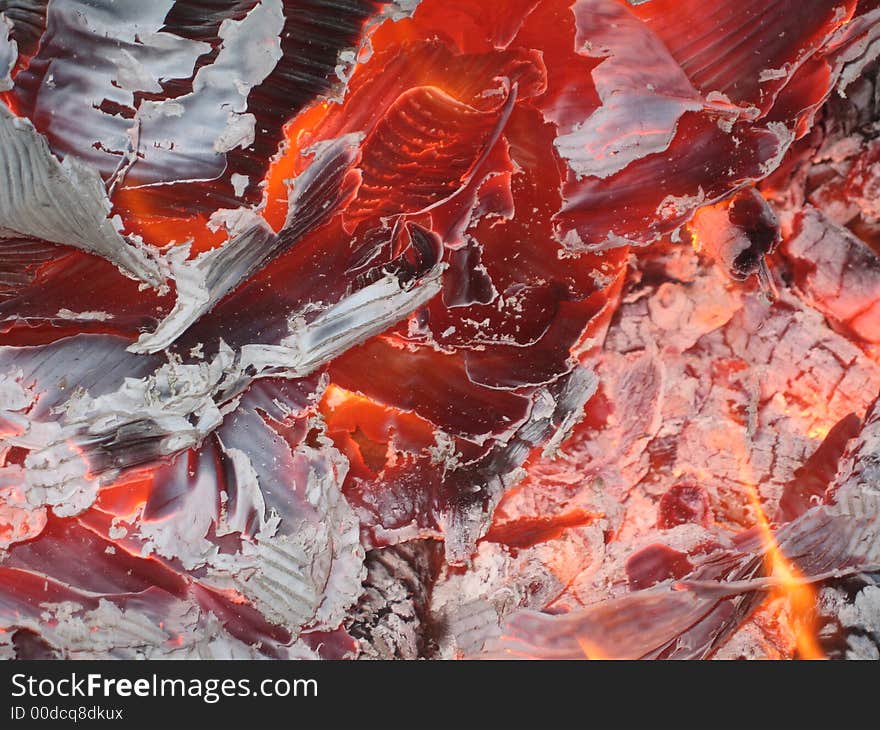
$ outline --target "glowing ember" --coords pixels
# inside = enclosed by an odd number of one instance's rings
[[[857,575],[879,570],[880,350],[880,235],[877,65],[880,3],[868,0],[649,0],[506,0],[501,5],[463,0],[60,1],[0,4],[0,657],[272,657],[817,658],[880,652],[858,627],[876,618]]]

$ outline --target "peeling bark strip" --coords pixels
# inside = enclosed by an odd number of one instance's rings
[[[765,657],[813,656],[836,635],[845,655],[871,655],[878,644],[876,586],[856,576],[880,569],[878,284],[880,237],[877,57],[880,52],[880,6],[852,0],[507,0],[499,5],[468,0],[65,0],[0,2],[0,657],[144,658]]]
[[[263,219],[250,213],[244,213],[245,218],[252,217],[253,222],[223,245],[190,261],[185,258],[190,251],[184,247],[173,252],[182,254],[170,260],[171,271],[177,290],[177,301],[173,310],[154,333],[141,336],[133,351],[154,352],[166,348],[203,314],[209,311],[225,296],[291,246],[306,232],[324,223],[357,190],[357,178],[346,184],[358,156],[358,135],[349,135],[338,140],[331,141],[316,152],[314,161],[298,180],[289,198],[289,212],[283,229],[277,236]]]
[[[161,282],[160,266],[151,251],[123,237],[119,232],[120,220],[110,220],[111,205],[100,179],[94,170],[74,160],[62,163],[52,154],[44,138],[37,134],[29,120],[16,118],[0,104],[0,170],[5,181],[0,198],[0,233],[31,237],[72,246],[97,254],[113,262],[128,274],[155,286]]]

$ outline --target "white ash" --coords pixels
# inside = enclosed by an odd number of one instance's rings
[[[0,13],[0,92],[10,90],[13,86],[11,74],[18,59],[18,47],[16,42],[11,36],[13,24],[4,13]]]
[[[133,238],[126,239],[120,233],[118,220],[109,218],[111,205],[102,181],[95,170],[70,157],[61,162],[51,153],[44,137],[38,134],[28,120],[16,118],[4,105],[0,104],[0,166],[6,183],[0,192],[0,227],[23,235],[72,246],[97,254],[113,262],[126,274],[155,286],[159,285],[163,279],[155,252]]]

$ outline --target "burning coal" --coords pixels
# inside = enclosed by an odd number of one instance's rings
[[[652,658],[880,657],[880,380],[880,90],[880,3],[870,0],[504,0],[397,0],[154,0],[0,0],[0,657],[410,658],[423,657]]]

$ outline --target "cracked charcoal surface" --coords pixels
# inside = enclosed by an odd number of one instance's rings
[[[363,592],[348,628],[349,633],[358,640],[361,648],[360,659],[414,659],[431,656],[434,650],[428,606],[430,602],[430,590],[435,580],[442,555],[434,541],[415,541],[405,544],[378,549],[366,554],[367,575]]]

